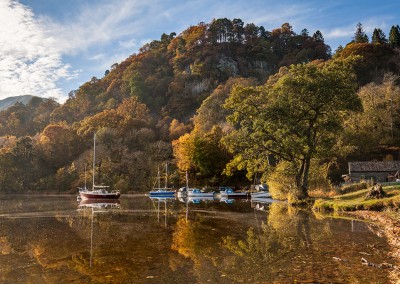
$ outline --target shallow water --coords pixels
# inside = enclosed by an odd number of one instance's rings
[[[333,218],[287,207],[284,203],[258,204],[245,200],[236,200],[232,202],[206,201],[153,200],[143,195],[123,195],[118,204],[80,204],[74,196],[2,196],[0,198],[0,283],[7,283],[311,283],[389,283],[388,270],[362,265],[361,257],[373,263],[394,262],[388,255],[389,250],[387,242],[373,225],[354,220]]]

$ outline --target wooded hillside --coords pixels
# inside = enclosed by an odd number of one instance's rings
[[[179,34],[163,34],[161,38],[143,46],[139,51],[122,62],[113,64],[102,78],[93,78],[69,94],[69,98],[62,106],[51,100],[16,105],[0,113],[0,191],[44,190],[49,191],[73,191],[84,182],[84,167],[91,169],[93,132],[98,134],[98,162],[96,175],[100,181],[124,192],[147,192],[153,184],[158,167],[167,162],[171,165],[170,180],[176,188],[183,183],[182,171],[189,171],[191,183],[205,186],[225,184],[243,185],[252,183],[244,176],[252,177],[256,173],[266,177],[271,170],[256,162],[251,168],[241,164],[228,163],[237,155],[223,140],[238,126],[225,119],[234,111],[224,107],[225,100],[238,90],[238,86],[250,88],[262,86],[276,74],[286,74],[287,67],[293,64],[324,65],[332,60],[331,49],[326,44],[320,31],[309,32],[305,29],[297,35],[288,22],[269,32],[263,27],[237,19],[230,20],[225,18],[192,26]],[[362,56],[354,64],[356,89],[361,88],[358,95],[364,110],[348,114],[343,119],[342,132],[349,134],[339,139],[342,146],[340,155],[312,159],[317,167],[326,169],[323,179],[333,177],[343,169],[332,165],[341,165],[340,161],[350,157],[368,159],[372,153],[378,156],[383,147],[398,145],[400,130],[400,110],[398,86],[400,35],[398,26],[393,28],[387,40],[382,31],[374,32],[373,43],[368,41],[360,25],[352,41],[344,48],[340,47],[333,56],[335,60],[340,61],[358,55]],[[272,169],[279,164],[277,160],[269,165]],[[385,88],[390,91],[377,97]],[[366,135],[371,138],[365,144]]]

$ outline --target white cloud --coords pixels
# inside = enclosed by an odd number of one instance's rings
[[[354,27],[347,26],[347,27],[336,28],[329,30],[323,30],[322,32],[324,36],[325,39],[345,38],[349,38],[353,36],[354,34]]]
[[[106,56],[106,54],[102,53],[98,53],[100,54],[96,54],[90,57],[89,60],[96,61],[104,60],[104,59]]]
[[[346,38],[350,41],[354,36],[355,30],[356,30],[356,26],[358,22],[354,22],[350,25],[342,26],[343,27],[322,30],[325,39],[335,39]],[[371,38],[374,29],[376,28],[380,28],[384,30],[388,28],[386,27],[388,26],[385,22],[378,18],[373,18],[365,21],[359,21],[361,22],[363,27],[363,31]]]
[[[143,21],[145,12],[152,6],[154,1],[144,1],[134,0],[128,1],[120,0],[106,3],[101,3],[96,5],[84,6],[78,11],[78,16],[74,19],[68,19],[68,22],[59,22],[45,16],[40,20],[45,23],[52,35],[57,38],[58,46],[61,52],[65,53],[74,54],[78,52],[84,51],[97,44],[106,44],[119,39],[129,36],[136,33],[143,32],[143,25],[139,24]],[[134,43],[131,39],[131,44]]]
[[[35,19],[30,9],[13,0],[2,0],[0,3],[0,12],[1,16],[0,25],[0,98],[22,95],[33,95],[45,97],[55,97],[63,101],[61,89],[57,87],[56,82],[62,78],[68,78],[72,75],[69,72],[70,65],[62,63],[61,55],[54,46],[55,46],[54,38],[48,36],[42,26]]]
[[[74,63],[74,69],[79,67],[79,70],[71,71],[71,66],[63,62],[63,55],[71,55],[81,62],[86,60],[94,62],[101,68],[110,62],[115,63],[116,56],[107,54],[100,46],[107,46],[111,50],[118,52],[117,58],[121,60],[127,57],[120,54],[124,51],[128,54],[127,50],[134,52],[132,48],[137,46],[133,34],[144,33],[143,27],[149,19],[143,16],[150,14],[154,15],[153,5],[155,0],[146,1],[132,0],[116,0],[112,2],[100,1],[95,5],[87,4],[80,7],[73,13],[74,17],[60,21],[48,15],[35,16],[30,8],[22,4],[17,0],[0,0],[0,99],[11,96],[30,94],[45,97],[57,97],[62,103],[66,97],[66,91],[57,86],[63,82],[69,82],[84,72],[97,67],[91,66],[85,66],[83,70]],[[108,45],[119,41],[119,50]],[[132,40],[125,40],[128,36]]]
[[[135,39],[129,39],[131,40],[121,41],[118,42],[120,47],[122,47],[124,49],[130,49],[132,50],[137,47],[137,44]]]

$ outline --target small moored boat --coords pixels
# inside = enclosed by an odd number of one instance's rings
[[[80,196],[83,200],[88,199],[117,199],[121,196],[119,191],[108,191],[108,186],[94,186],[91,190],[87,189],[80,189],[79,192]]]
[[[188,197],[212,197],[214,196],[214,192],[204,192],[199,189],[195,188],[190,190],[189,190],[187,194]]]
[[[256,192],[251,192],[250,194],[252,199],[255,198],[270,198],[273,196],[267,191],[260,191]]]
[[[163,188],[161,188],[160,183],[160,172],[158,169],[157,179],[158,183],[158,187],[149,192],[149,196],[152,197],[174,197],[175,195],[175,191],[170,188],[166,187],[168,186],[168,165],[166,162],[165,179],[165,187]]]
[[[95,185],[95,164],[96,142],[96,136],[94,133],[94,138],[93,159],[93,178],[92,189],[88,189],[86,186],[86,176],[85,179],[85,187],[78,188],[79,190],[79,195],[82,200],[89,199],[118,199],[120,196],[120,192],[116,190],[110,191],[109,190],[109,186],[97,185]],[[85,171],[85,176],[86,174],[86,169]]]
[[[220,192],[220,196],[223,197],[236,198],[234,197],[241,198],[245,198],[249,196],[249,194],[248,192],[234,191],[232,188],[228,187],[221,187],[219,188]]]

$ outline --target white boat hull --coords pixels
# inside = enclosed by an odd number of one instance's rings
[[[251,194],[251,198],[271,198],[272,196],[269,192],[265,191],[262,191],[258,192],[252,192]]]
[[[214,192],[207,193],[205,192],[203,193],[202,191],[201,193],[191,192],[189,191],[187,195],[189,197],[212,197],[214,196]]]
[[[220,192],[221,197],[227,197],[225,198],[229,197],[231,198],[240,197],[246,197],[250,194],[246,192],[231,192],[233,193]]]

